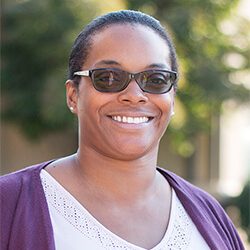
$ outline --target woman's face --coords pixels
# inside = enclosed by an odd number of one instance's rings
[[[174,92],[173,87],[168,93],[162,94],[152,94],[143,92],[134,80],[131,81],[126,89],[117,93],[102,93],[95,90],[89,77],[82,77],[79,86],[78,92],[74,92],[75,104],[75,111],[78,117],[79,123],[79,142],[81,148],[89,147],[101,154],[112,158],[124,160],[131,160],[139,158],[151,152],[153,154],[157,152],[159,141],[165,130],[169,122],[174,103]],[[160,36],[150,29],[141,25],[119,25],[117,24],[105,29],[94,36],[86,63],[83,65],[82,70],[101,68],[118,68],[129,72],[134,73],[150,69],[171,69],[169,49],[165,42]]]

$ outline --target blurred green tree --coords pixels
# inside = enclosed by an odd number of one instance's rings
[[[137,9],[157,17],[167,28],[172,35],[175,43],[180,64],[180,72],[179,91],[177,92],[176,109],[176,116],[170,124],[170,141],[179,154],[188,157],[192,155],[194,148],[191,142],[197,133],[203,131],[208,134],[213,116],[218,116],[221,111],[221,105],[225,100],[233,98],[235,100],[240,102],[249,101],[250,97],[249,85],[250,81],[250,65],[249,61],[250,55],[250,25],[249,20],[239,17],[237,10],[238,0],[213,1],[191,0],[183,0],[167,1],[157,0],[153,1],[147,0],[128,0],[128,7],[132,9]]]
[[[88,21],[101,12],[110,11],[109,3],[114,2],[121,4],[121,0],[111,1],[105,5],[95,0],[90,1],[86,0],[65,1],[61,0],[9,0],[3,2],[2,19],[2,92],[2,108],[3,118],[15,122],[21,126],[26,134],[33,138],[41,135],[45,132],[60,129],[72,124],[72,119],[66,107],[65,100],[65,91],[63,85],[67,76],[67,60],[73,40],[78,32]],[[189,157],[192,153],[192,139],[197,132],[208,129],[213,115],[219,114],[222,102],[227,99],[233,98],[242,101],[249,100],[249,90],[244,86],[245,82],[236,82],[240,79],[237,75],[247,73],[249,69],[250,38],[243,33],[250,29],[249,22],[240,19],[241,26],[237,36],[222,33],[223,20],[234,13],[238,0],[212,1],[193,0],[189,1],[178,0],[172,1],[127,0],[129,9],[138,9],[150,14],[159,18],[173,36],[179,57],[181,74],[179,85],[180,90],[177,94],[176,107],[176,116],[171,124],[169,136],[173,136],[174,140],[170,140],[176,150],[183,156]],[[234,57],[242,63],[231,64]],[[100,10],[100,5],[106,9]]]
[[[73,40],[83,25],[96,15],[97,9],[92,2],[86,1],[76,1],[49,0],[37,1],[38,0],[20,1],[9,0],[3,3],[2,18],[3,23],[2,38],[2,90],[3,98],[2,102],[3,112],[3,118],[17,123],[22,127],[24,132],[31,137],[36,137],[43,132],[67,126],[70,122],[69,115],[65,106],[65,95],[64,84],[67,74],[67,60]]]
[[[30,138],[36,138],[46,132],[60,129],[72,124],[72,117],[66,108],[64,83],[67,78],[67,64],[68,58],[73,41],[81,29],[95,16],[103,12],[123,7],[123,0],[112,0],[106,5],[100,4],[95,0],[76,0],[72,1],[58,0],[9,0],[2,3],[2,72],[1,77],[2,87],[2,117],[9,121],[17,123]]]

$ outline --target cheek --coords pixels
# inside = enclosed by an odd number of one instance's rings
[[[93,127],[93,123],[97,125],[100,120],[101,115],[102,117],[104,107],[109,103],[111,98],[110,95],[104,94],[97,91],[91,86],[84,86],[80,92],[79,94],[78,103],[78,118],[80,118],[82,123],[87,123],[91,122],[91,127]]]
[[[78,101],[78,108],[79,112],[88,112],[86,113],[96,112],[97,107],[101,105],[102,99],[98,92],[97,92],[91,84],[90,82],[86,81],[82,81],[80,84],[79,90]]]
[[[174,110],[174,95],[172,95],[169,93],[165,94],[163,95],[165,96],[159,96],[159,98],[157,98],[157,102],[156,104],[158,107],[160,111],[161,115],[160,119],[157,121],[159,122],[158,125],[160,130],[161,135],[163,135],[167,128]]]
[[[173,114],[174,106],[174,95],[171,93],[167,93],[158,97],[156,101],[156,105],[158,106],[161,111],[163,117],[165,118],[171,116],[172,112]]]

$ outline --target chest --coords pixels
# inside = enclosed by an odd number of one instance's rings
[[[102,209],[109,219],[103,224],[100,220],[100,218],[96,218],[79,203],[68,193],[63,190],[54,183],[49,183],[43,180],[43,184],[52,222],[56,246],[57,249],[72,249],[72,243],[75,249],[82,249],[78,247],[83,245],[85,249],[116,249],[139,250],[147,249],[160,250],[171,249],[171,247],[176,247],[173,249],[209,249],[206,243],[189,217],[180,202],[176,197],[174,191],[171,203],[171,211],[168,223],[161,223],[157,216],[150,212],[141,210],[134,216],[130,216],[130,213],[135,214],[134,209],[130,208],[125,209],[126,213],[121,213],[118,208]],[[155,208],[158,214],[163,218],[165,213]],[[157,234],[153,233],[157,230]],[[162,229],[160,233],[160,226]]]

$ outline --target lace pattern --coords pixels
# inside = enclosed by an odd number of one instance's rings
[[[79,231],[83,235],[89,239],[93,240],[99,244],[104,249],[142,250],[143,248],[134,245],[124,240],[110,231],[101,224],[69,193],[51,176],[43,169],[41,172],[41,179],[46,198],[49,208],[49,210],[54,209],[60,214],[62,218],[72,225],[74,229]],[[173,191],[172,205],[169,225],[164,237],[160,243],[151,250],[182,250],[187,248],[190,243],[192,231],[191,220],[187,214],[181,203]]]

